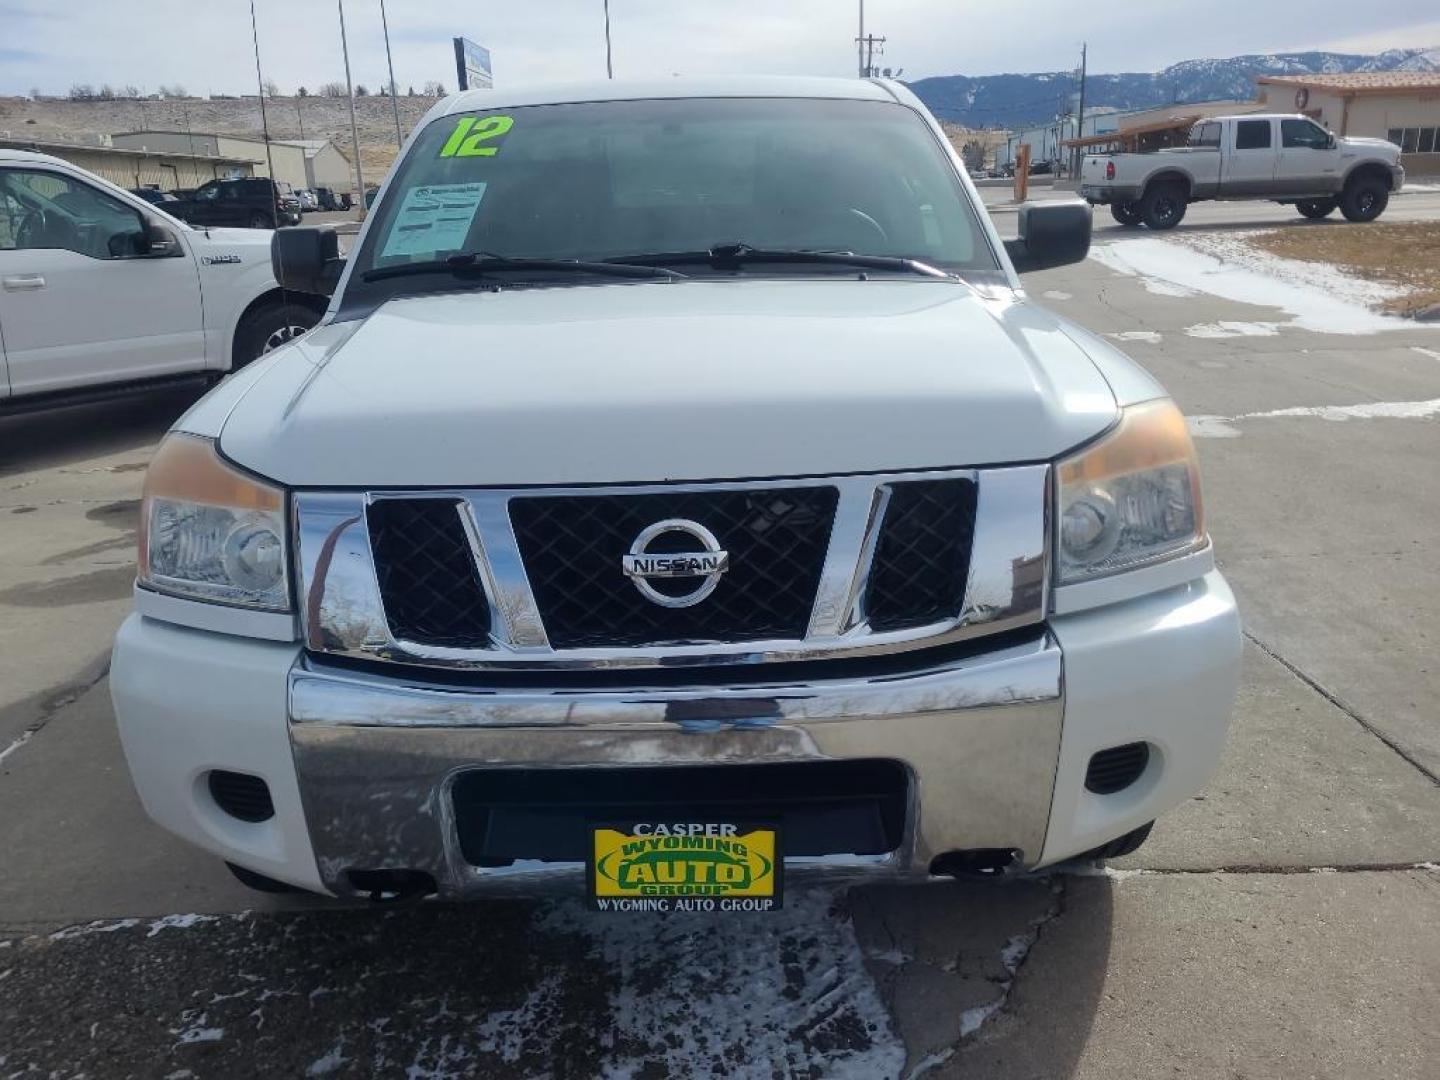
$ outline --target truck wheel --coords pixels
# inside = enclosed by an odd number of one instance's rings
[[[1124,226],[1138,226],[1144,223],[1143,213],[1140,204],[1135,201],[1111,203],[1110,211],[1115,221]]]
[[[250,216],[249,227],[253,229],[272,229],[275,227],[273,222],[263,212],[257,211]]]
[[[1325,218],[1335,210],[1338,204],[1337,200],[1333,198],[1321,199],[1302,200],[1296,203],[1296,207],[1300,214],[1307,218],[1317,220]]]
[[[1122,857],[1136,851],[1147,839],[1154,825],[1154,820],[1128,833],[1086,853],[1081,858],[1093,860],[1103,860]]]
[[[263,355],[303,335],[319,321],[320,315],[312,308],[296,303],[273,302],[263,305],[245,317],[237,329],[232,358],[232,370],[237,370]]]
[[[1187,199],[1184,189],[1178,184],[1167,183],[1156,185],[1147,190],[1140,203],[1141,212],[1144,222],[1149,228],[1157,230],[1168,230],[1178,225],[1185,215],[1187,208]]]
[[[1340,209],[1345,218],[1352,222],[1367,222],[1377,219],[1388,205],[1389,191],[1385,184],[1377,178],[1368,176],[1352,180],[1346,187],[1339,200]]]
[[[247,887],[258,892],[273,894],[287,894],[300,893],[306,891],[288,883],[279,881],[227,861],[226,866],[239,881]]]

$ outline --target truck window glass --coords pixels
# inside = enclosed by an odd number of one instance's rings
[[[1282,148],[1301,148],[1324,149],[1328,146],[1328,133],[1318,125],[1308,120],[1292,119],[1283,119],[1281,123]]]
[[[946,151],[917,113],[899,104],[848,100],[705,98],[619,101],[536,106],[440,117],[421,133],[395,173],[357,259],[351,289],[373,295],[395,287],[415,288],[415,280],[369,284],[358,281],[364,269],[432,259],[460,249],[510,256],[595,260],[646,253],[704,250],[721,243],[742,241],[756,247],[834,250],[919,259],[961,273],[996,273],[999,268]],[[448,218],[427,243],[416,209],[431,202]],[[436,201],[430,196],[465,190],[480,196]]]
[[[64,249],[96,259],[110,259],[134,255],[141,217],[137,211],[87,185],[58,174],[45,171],[9,170],[0,174],[0,186],[5,189],[7,207],[14,207],[15,211],[7,215],[11,224],[6,230],[10,247],[17,249]]]
[[[1271,145],[1271,122],[1267,120],[1241,120],[1236,123],[1235,150],[1268,149]]]
[[[1218,149],[1220,144],[1220,125],[1216,123],[1202,123],[1193,126],[1188,139],[1188,145],[1193,148],[1211,148]]]

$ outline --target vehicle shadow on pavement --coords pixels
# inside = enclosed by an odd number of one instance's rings
[[[104,402],[8,416],[0,408],[0,477],[45,468],[62,467],[143,448],[158,442],[172,423],[204,393],[198,389],[172,390],[142,396],[136,395]]]
[[[1053,877],[997,885],[949,882],[851,891],[795,890],[783,911],[750,920],[589,912],[576,900],[541,903],[492,901],[469,905],[110,920],[0,943],[0,1014],[9,1067],[109,1075],[252,1075],[564,1077],[631,1076],[1068,1076],[1080,1057],[1104,982],[1109,939],[1109,881]]]

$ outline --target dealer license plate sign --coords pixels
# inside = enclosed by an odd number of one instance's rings
[[[593,830],[588,879],[591,906],[599,910],[622,912],[701,912],[734,913],[774,911],[780,907],[782,867],[778,830],[772,825],[713,823],[632,823],[596,826]]]

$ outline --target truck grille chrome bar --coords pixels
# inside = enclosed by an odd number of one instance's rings
[[[987,469],[700,484],[555,489],[302,492],[293,497],[302,616],[307,646],[312,652],[420,666],[501,670],[760,663],[895,652],[940,645],[1038,623],[1044,618],[1048,579],[1047,465]],[[707,572],[717,579],[696,604],[654,604],[622,569],[637,543],[649,543],[643,554],[689,553],[696,543],[692,535],[655,535],[657,521],[693,525],[724,547],[726,559],[695,560],[695,576],[653,577],[649,589],[667,595],[694,592]]]

